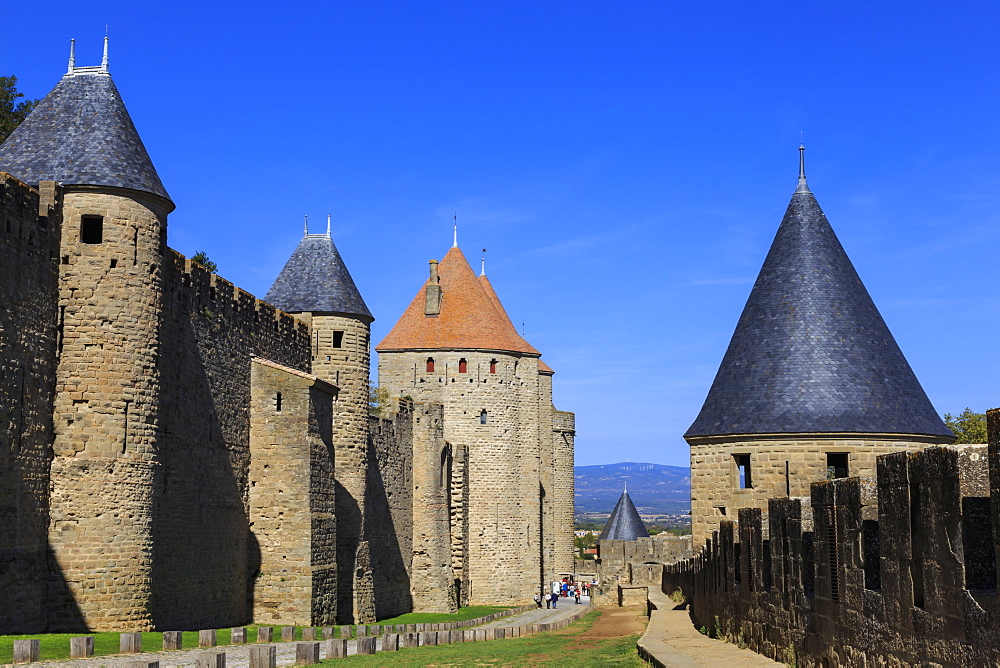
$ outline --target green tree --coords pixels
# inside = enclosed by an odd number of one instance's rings
[[[596,537],[590,533],[583,536],[575,536],[575,545],[579,559],[594,559],[594,555],[590,554],[585,554],[584,550],[588,548],[592,548],[596,546]]]
[[[0,76],[0,143],[2,143],[27,116],[40,100],[17,100],[24,98],[23,94],[17,91],[16,87],[17,77],[13,76]]]
[[[210,260],[209,256],[203,251],[198,251],[189,259],[203,266],[207,270],[213,274],[217,272],[217,264]]]
[[[389,390],[378,386],[374,382],[369,382],[369,415],[380,416],[390,408],[391,402]]]
[[[944,423],[957,435],[956,443],[961,444],[988,443],[987,435],[986,418],[985,413],[974,413],[968,407],[956,417],[948,413],[944,414]]]

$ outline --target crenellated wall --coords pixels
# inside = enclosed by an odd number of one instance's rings
[[[696,556],[665,568],[662,588],[668,594],[680,588],[688,599],[693,624],[715,634],[746,643],[750,648],[778,660],[801,666],[862,665],[926,666],[987,666],[1000,660],[1000,629],[995,617],[1000,496],[1000,410],[989,411],[990,446],[943,446],[879,456],[876,477],[838,479],[812,484],[810,497],[770,499],[765,516],[760,508],[740,509],[738,525],[727,519]]]
[[[0,173],[0,593],[0,628],[9,633],[28,632],[45,626],[47,613],[46,592],[50,585],[55,591],[66,586],[57,576],[49,584],[48,551],[49,505],[49,469],[52,457],[52,403],[54,395],[57,336],[58,256],[61,227],[61,189],[52,183],[42,183],[36,190],[5,173]]]

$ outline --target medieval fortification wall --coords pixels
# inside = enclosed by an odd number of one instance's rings
[[[1000,504],[1000,410],[989,411],[990,446],[946,446],[880,456],[874,478],[844,478],[813,484],[809,497],[770,499],[765,518],[760,508],[740,509],[737,524],[726,519],[697,556],[667,567],[662,583],[665,594],[681,588],[689,602],[693,624],[709,632],[744,642],[757,652],[800,666],[856,665],[943,666],[993,665],[1000,657],[1000,635],[995,615]]]
[[[46,618],[45,591],[49,585],[48,564],[48,501],[52,424],[51,407],[54,395],[57,330],[58,251],[61,222],[60,191],[53,183],[43,183],[37,191],[6,174],[0,173],[0,592],[0,627],[14,632],[44,627]],[[54,579],[53,588],[62,585]]]

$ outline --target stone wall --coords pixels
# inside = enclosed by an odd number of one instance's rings
[[[450,444],[469,447],[466,467],[468,497],[467,590],[461,595],[471,604],[512,604],[529,602],[533,593],[542,587],[542,511],[540,470],[542,449],[539,439],[539,375],[537,358],[494,352],[462,351],[404,352],[385,351],[379,355],[379,383],[395,396],[410,396],[417,401],[444,405],[444,437]],[[434,371],[428,371],[427,357],[434,358]]]
[[[839,479],[813,484],[810,497],[770,499],[766,519],[759,508],[740,509],[738,526],[727,519],[696,556],[666,568],[662,588],[666,594],[681,588],[689,602],[693,625],[741,641],[762,654],[800,666],[860,665],[947,666],[994,665],[1000,658],[1000,629],[995,614],[1000,498],[1000,410],[989,411],[990,446],[948,446],[879,456],[876,477]]]
[[[691,463],[692,529],[695,545],[701,545],[725,519],[735,520],[739,508],[767,508],[769,498],[781,496],[808,496],[810,484],[828,479],[828,453],[846,456],[848,461],[847,474],[851,476],[874,476],[876,456],[889,453],[914,450],[943,442],[948,439],[915,435],[876,435],[796,434],[768,436],[703,437],[689,439]],[[741,487],[740,469],[737,464],[738,456],[749,457],[752,487]]]
[[[49,468],[52,456],[52,416],[57,338],[58,254],[61,229],[61,190],[52,183],[42,183],[37,191],[4,173],[0,173],[0,592],[0,627],[7,633],[28,633],[45,629],[47,612],[46,591],[49,585],[48,552],[49,501]],[[57,573],[50,584],[55,591],[65,587]]]
[[[573,571],[575,548],[574,536],[571,530],[575,525],[575,413],[555,410],[550,403],[549,410],[552,415],[552,429],[553,455],[555,478],[551,487],[552,501],[553,529],[550,533],[553,552],[550,571],[557,573]]]
[[[658,587],[662,579],[661,570],[663,564],[669,564],[690,556],[692,552],[691,536],[677,536],[666,534],[660,534],[656,536],[627,541],[623,540],[602,540],[599,544],[599,555],[596,560],[583,563],[580,567],[595,571],[599,584],[593,600],[596,605],[621,605],[622,587],[654,585]]]
[[[160,385],[160,435],[157,461],[163,469],[155,500],[152,614],[157,629],[224,626],[245,623],[251,619],[249,591],[259,567],[259,549],[250,530],[249,507],[251,452],[251,361],[254,355],[302,372],[309,371],[309,331],[303,324],[172,251],[168,251],[164,280],[159,368]]]
[[[248,598],[253,601],[253,620],[258,623],[293,625],[325,625],[335,623],[337,600],[336,532],[332,401],[337,389],[312,375],[296,371],[256,357],[252,366],[251,401],[250,524],[259,564],[249,583]]]

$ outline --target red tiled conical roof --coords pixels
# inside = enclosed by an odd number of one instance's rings
[[[440,313],[435,316],[425,316],[425,287],[421,288],[407,309],[390,332],[376,347],[377,351],[416,349],[474,349],[508,351],[540,356],[538,351],[519,336],[489,283],[484,277],[477,278],[464,255],[458,247],[452,247],[440,263],[438,269],[442,294]]]

